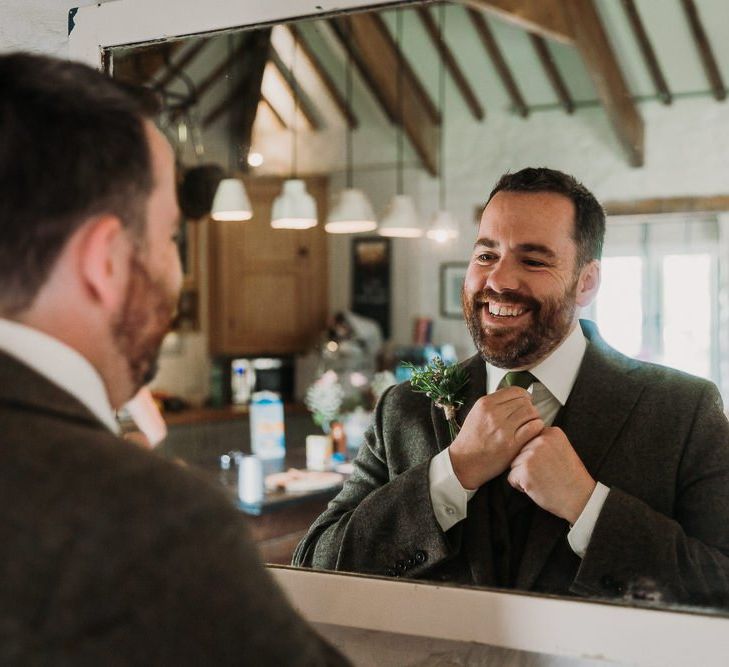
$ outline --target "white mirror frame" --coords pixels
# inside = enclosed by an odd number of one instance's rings
[[[311,622],[434,638],[479,643],[511,649],[652,667],[725,665],[729,654],[729,618],[702,614],[639,608],[515,593],[505,593],[403,581],[391,581],[350,575],[281,568],[271,569],[297,609]],[[102,65],[102,52],[106,48],[320,15],[332,12],[371,8],[393,4],[389,0],[152,0],[118,0],[79,9],[74,18],[75,26],[69,37],[69,56],[100,69]]]

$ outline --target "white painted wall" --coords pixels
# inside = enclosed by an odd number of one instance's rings
[[[66,56],[68,52],[67,28],[68,24],[68,12],[70,8],[102,3],[109,0],[37,0],[0,0],[0,51],[25,50],[60,56]]]

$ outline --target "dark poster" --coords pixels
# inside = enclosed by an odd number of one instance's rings
[[[379,237],[367,237],[363,238],[355,238],[352,245],[353,251],[352,312],[372,319],[379,323],[385,340],[390,337],[390,307],[391,303],[390,288],[390,269],[391,243],[390,239]]]

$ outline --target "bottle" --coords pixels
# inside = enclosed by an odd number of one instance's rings
[[[252,394],[250,408],[250,422],[251,446],[253,454],[262,460],[273,459],[282,459],[285,455],[284,409],[279,394],[268,391],[263,391]]]

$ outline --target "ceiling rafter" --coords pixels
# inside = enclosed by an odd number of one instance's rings
[[[319,116],[311,99],[302,88],[295,75],[284,62],[274,46],[272,45],[270,50],[269,59],[281,76],[298,107],[312,130],[319,130],[322,126]]]
[[[664,104],[671,104],[673,99],[672,95],[666,81],[652,45],[648,36],[634,0],[622,0],[622,4],[627,17],[656,89],[657,93]]]
[[[573,28],[559,5],[549,0],[461,0],[462,3],[478,10],[485,10],[529,32],[567,44],[573,44]]]
[[[397,87],[398,67],[402,62],[402,100],[403,110],[402,127],[425,169],[432,175],[437,175],[437,130],[441,121],[440,114],[403,54],[401,59],[397,45],[381,17],[376,14],[356,14],[330,20],[330,24],[343,47],[350,53],[353,62],[390,121],[397,124],[399,115]]]
[[[274,118],[279,126],[283,130],[288,130],[288,125],[282,115],[268,98],[268,97],[261,92],[261,98],[260,103],[267,108]]]
[[[236,152],[238,168],[245,170],[247,166],[247,156],[250,149],[253,128],[261,96],[261,84],[271,48],[271,28],[245,33],[239,48],[233,50],[233,54],[243,51],[247,55],[229,74],[235,77],[232,83],[230,92],[217,107],[209,112],[203,120],[203,126],[207,127],[224,113],[229,111],[229,121],[228,125],[231,144],[240,147]]]
[[[473,89],[444,39],[440,40],[440,29],[427,7],[418,7],[417,12],[434,46],[438,52],[465,102],[474,118],[480,121],[484,118],[484,110]]]
[[[575,43],[596,89],[600,100],[631,165],[636,167],[644,165],[644,125],[618,63],[613,49],[599,16],[593,0],[567,0],[559,4],[563,8],[574,31]],[[559,0],[549,0],[555,4]]]
[[[340,91],[333,79],[304,37],[300,29],[295,24],[288,24],[287,27],[293,39],[301,50],[317,74],[320,80],[327,90],[330,96],[341,114],[352,129],[356,129],[359,125],[359,121],[353,110],[348,104],[344,96]]]
[[[498,74],[518,114],[526,118],[529,114],[529,109],[516,82],[484,15],[476,9],[467,8],[472,23]]]
[[[709,40],[704,28],[696,6],[693,0],[681,0],[689,25],[692,34],[698,50],[706,76],[711,86],[714,96],[718,101],[722,101],[726,99],[727,91]]]
[[[155,84],[163,89],[168,85],[186,69],[197,57],[210,41],[205,39],[200,39],[191,46],[184,53],[176,62],[172,63],[168,61],[165,72]]]
[[[550,83],[562,106],[568,114],[572,114],[575,109],[574,102],[549,48],[544,38],[539,35],[533,33],[529,33],[529,37]]]

